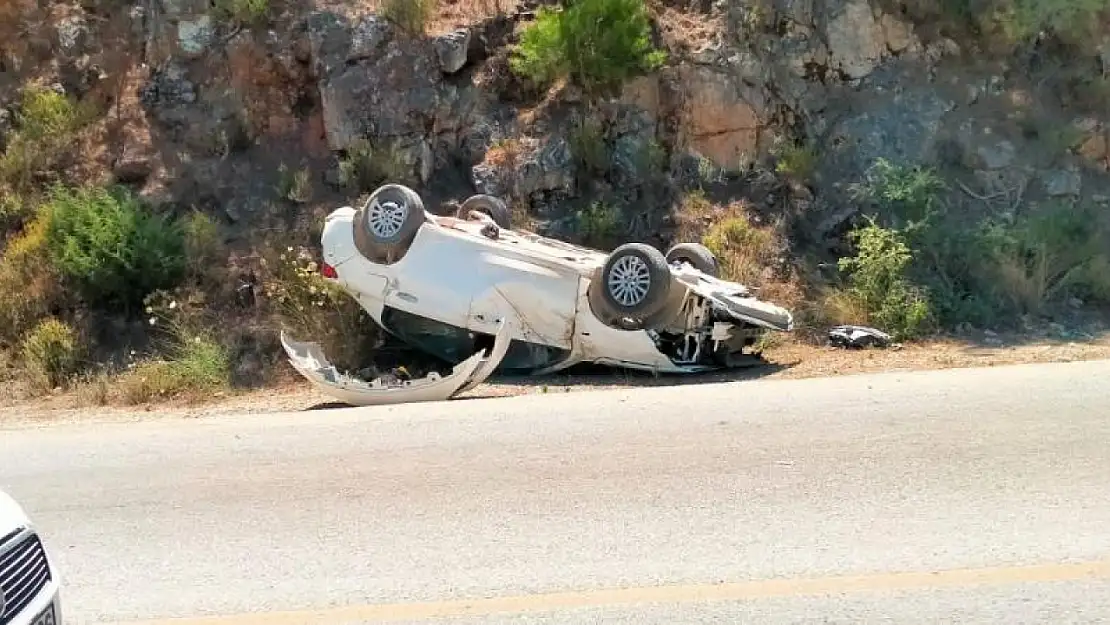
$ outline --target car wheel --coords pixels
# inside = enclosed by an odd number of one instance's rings
[[[469,218],[471,212],[475,211],[489,215],[500,228],[511,229],[511,213],[505,202],[500,199],[490,195],[479,194],[471,196],[460,205],[456,213],[457,218],[465,220]]]
[[[363,255],[373,260],[388,263],[394,262],[403,257],[417,232],[427,219],[424,205],[418,194],[410,188],[396,184],[388,184],[380,187],[373,192],[363,207],[359,209],[354,221],[356,246]]]
[[[595,275],[595,279],[591,287],[591,302],[595,313],[607,324],[623,329],[639,329],[645,327],[660,310],[666,305],[671,286],[672,276],[664,255],[652,246],[640,243],[629,243],[619,247],[612,252],[604,265]]]
[[[702,272],[713,277],[719,277],[719,265],[717,257],[706,246],[696,243],[682,243],[674,246],[668,251],[665,257],[668,263],[685,262]]]

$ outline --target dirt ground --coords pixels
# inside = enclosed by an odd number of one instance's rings
[[[1017,337],[992,336],[976,341],[950,339],[883,349],[850,350],[793,343],[786,343],[769,349],[764,355],[765,363],[735,371],[683,376],[656,376],[646,373],[617,371],[602,369],[538,377],[516,378],[495,378],[462,396],[466,398],[491,398],[533,394],[562,393],[601,389],[623,389],[651,386],[731,382],[761,379],[795,379],[871,373],[1110,359],[1110,333],[1075,341],[1044,339],[1025,341]],[[292,374],[279,387],[215,397],[201,404],[180,402],[155,406],[120,408],[92,406],[83,400],[80,391],[73,391],[0,409],[0,424],[15,425],[87,420],[125,421],[147,419],[155,415],[191,418],[221,414],[258,414],[331,408],[336,406],[329,398],[309,388],[306,382]]]

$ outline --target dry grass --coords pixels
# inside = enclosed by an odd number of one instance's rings
[[[650,11],[659,27],[666,49],[683,52],[694,52],[702,49],[720,39],[725,31],[725,23],[724,14],[716,13],[709,15],[689,12],[665,5],[660,0],[649,0],[647,4]]]
[[[510,169],[515,168],[519,161],[520,154],[522,147],[519,140],[514,138],[499,141],[490,147],[487,151],[484,158],[484,163],[499,169]]]
[[[519,6],[520,0],[439,0],[425,28],[425,32],[430,35],[443,34],[497,15],[510,13]],[[317,3],[318,8],[332,10],[350,16],[354,16],[380,12],[386,0],[323,0]]]

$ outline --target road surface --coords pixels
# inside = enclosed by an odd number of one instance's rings
[[[789,381],[771,381],[591,392],[308,413],[76,424],[0,430],[0,484],[25,504],[57,555],[70,623],[152,623],[160,625],[268,625],[364,623],[856,623],[1090,623],[1110,621],[1110,361]]]

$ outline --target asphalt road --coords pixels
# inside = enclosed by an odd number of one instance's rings
[[[483,623],[1085,623],[1110,622],[1110,361],[974,370],[590,392],[265,416],[77,424],[0,430],[0,484],[25,504],[53,549],[62,573],[69,623],[133,622],[196,625],[392,622]]]

